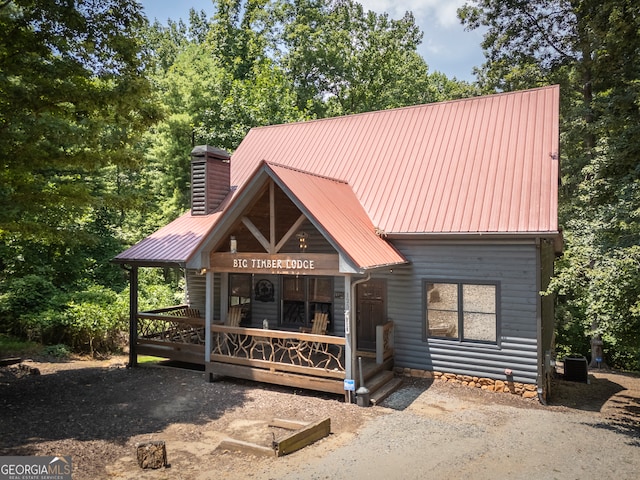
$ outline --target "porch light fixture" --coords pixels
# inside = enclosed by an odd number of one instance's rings
[[[236,252],[237,254],[237,241],[235,237],[236,236],[231,236],[230,239],[230,252],[235,254]]]
[[[308,237],[308,235],[303,230],[296,235],[299,241],[299,248],[301,252],[305,252],[307,248],[307,244],[306,241]]]

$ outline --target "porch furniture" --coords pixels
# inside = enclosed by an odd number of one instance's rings
[[[191,322],[182,322],[178,321],[173,323],[171,327],[167,331],[167,336],[170,341],[174,342],[194,344],[203,344],[204,342],[205,331],[204,327],[196,326],[192,325]],[[184,306],[169,313],[176,317],[185,317],[185,319],[196,319],[201,318],[199,310],[188,306]]]
[[[242,319],[242,305],[235,305],[230,307],[228,313],[227,318],[225,322],[225,325],[233,327],[239,327]]]
[[[328,328],[328,313],[316,312],[313,320],[311,329],[303,327],[300,329],[301,333],[310,333],[316,335],[326,335]],[[320,343],[314,342],[310,345],[308,345],[308,342],[300,342],[300,346],[303,350],[308,347],[311,351],[311,352],[320,350]]]
[[[317,335],[325,335],[327,331],[328,327],[328,313],[316,312],[313,319],[311,328],[307,327],[301,327],[300,330],[301,333],[309,333]]]
[[[226,320],[225,319],[224,325],[230,327],[239,328],[242,318],[242,305],[234,305],[229,308]],[[239,347],[239,342],[238,335],[231,333],[224,333],[222,343],[225,349],[229,351],[236,351]]]

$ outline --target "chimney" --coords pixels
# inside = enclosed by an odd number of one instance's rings
[[[230,154],[223,150],[207,145],[201,145],[193,148],[191,155],[191,215],[207,215],[215,211],[226,197],[230,190]]]

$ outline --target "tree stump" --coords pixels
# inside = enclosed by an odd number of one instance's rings
[[[166,445],[164,441],[153,441],[151,442],[141,443],[136,445],[137,451],[137,460],[140,467],[144,469],[156,469],[168,466],[167,465]]]

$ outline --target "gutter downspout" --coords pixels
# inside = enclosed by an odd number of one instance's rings
[[[353,348],[351,352],[351,357],[349,361],[351,378],[356,379],[356,354],[357,348],[355,340],[357,330],[356,329],[356,316],[355,307],[357,299],[356,296],[356,289],[357,285],[368,282],[371,278],[371,274],[369,271],[366,277],[355,281],[351,283],[351,296],[349,322],[350,323],[349,328]]]
[[[544,389],[546,374],[546,368],[543,347],[543,342],[542,301],[541,296],[538,292],[536,300],[537,352],[537,393],[538,399],[542,405],[548,405],[544,399]],[[542,247],[540,238],[536,238],[536,283],[537,291],[540,292],[542,284],[542,253],[541,249]]]

